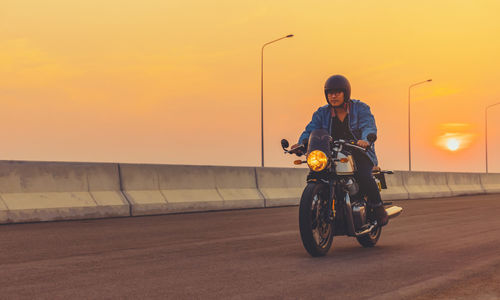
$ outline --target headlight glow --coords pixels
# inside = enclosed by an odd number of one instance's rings
[[[308,156],[307,157],[307,163],[310,169],[317,172],[321,171],[327,167],[328,163],[328,159],[325,153],[321,151],[317,150],[313,150],[315,151],[310,152]]]

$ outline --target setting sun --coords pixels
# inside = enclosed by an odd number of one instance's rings
[[[470,147],[474,139],[475,135],[474,130],[475,130],[471,124],[463,123],[446,123],[441,125],[441,130],[445,132],[437,138],[436,144],[442,149],[449,151],[454,152],[466,149]]]
[[[465,149],[469,147],[473,139],[473,135],[468,133],[460,133],[455,132],[451,133],[446,133],[440,136],[437,143],[440,148],[450,151],[454,152],[460,150]]]
[[[454,151],[458,150],[460,145],[459,141],[455,138],[449,138],[447,142],[447,146],[449,150]]]

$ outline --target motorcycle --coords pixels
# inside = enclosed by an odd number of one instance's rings
[[[299,208],[299,223],[301,239],[304,247],[309,254],[314,257],[326,255],[332,245],[333,237],[345,235],[353,237],[364,247],[374,247],[381,236],[382,228],[373,217],[367,204],[366,197],[360,190],[355,176],[356,166],[353,156],[353,151],[357,151],[365,155],[367,150],[357,145],[355,141],[333,140],[327,130],[317,129],[310,134],[309,140],[305,141],[296,148],[288,150],[289,144],[285,138],[280,142],[285,153],[301,156],[306,152],[307,160],[295,160],[296,165],[307,163],[311,171],[307,179],[307,184],[301,196]],[[383,171],[379,169],[374,171],[375,180],[380,190],[386,187],[385,174],[393,174],[393,171]],[[404,210],[396,205],[385,209],[390,219],[397,217]],[[371,146],[376,139],[376,135],[372,134],[367,137]]]

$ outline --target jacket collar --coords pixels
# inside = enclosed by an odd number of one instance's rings
[[[344,105],[343,105],[346,110],[348,114],[350,113],[351,101],[350,99],[349,101],[344,103]],[[329,105],[330,111],[331,113],[331,117],[335,117],[336,115],[336,114],[335,110],[333,106]]]

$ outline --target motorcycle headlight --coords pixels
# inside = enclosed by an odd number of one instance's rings
[[[325,153],[321,151],[317,150],[313,150],[315,151],[310,152],[308,156],[307,157],[307,163],[310,169],[317,172],[321,171],[327,167],[328,163],[328,159]]]

